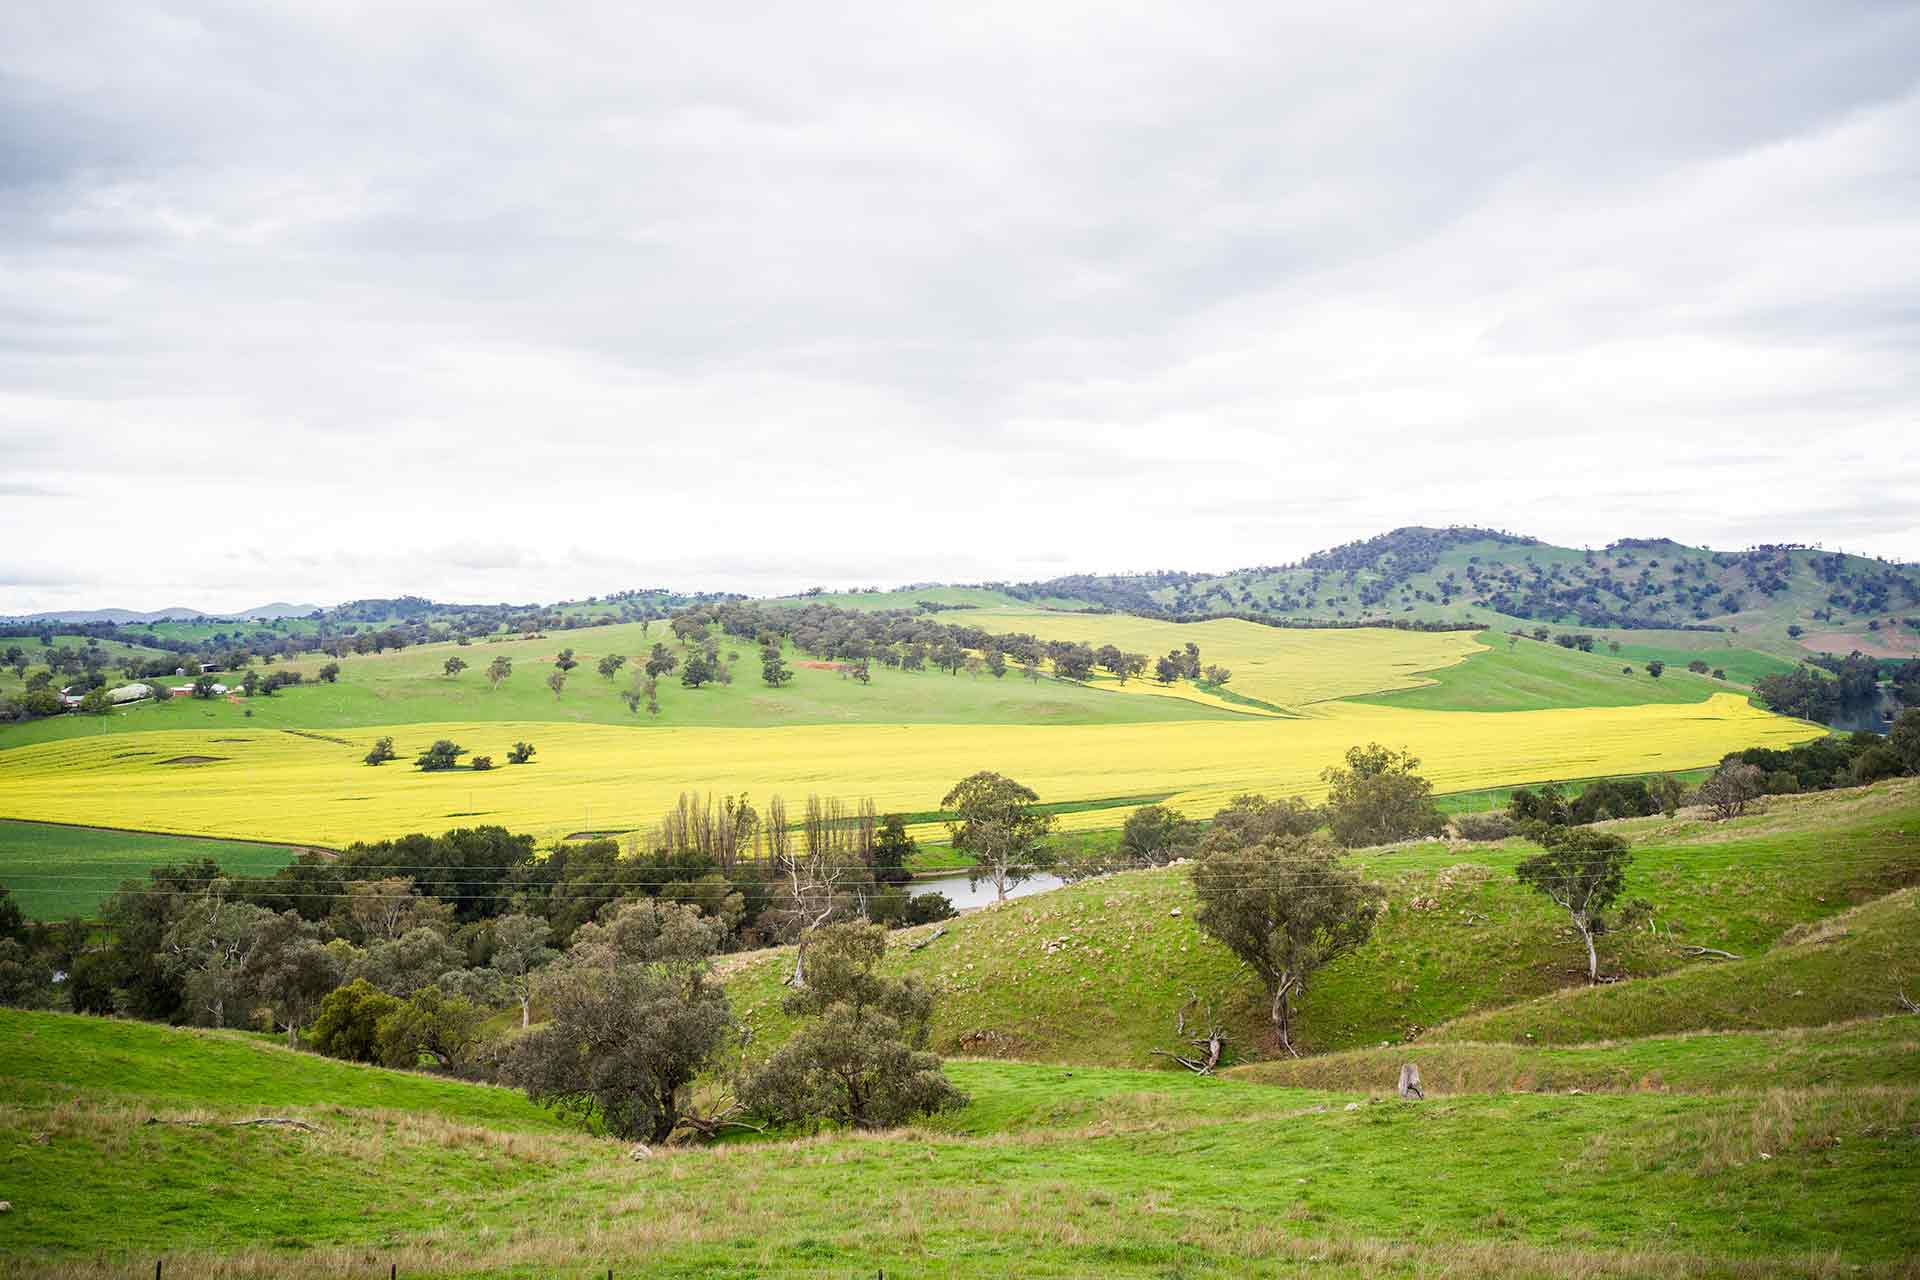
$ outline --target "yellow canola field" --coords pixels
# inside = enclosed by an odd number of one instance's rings
[[[682,789],[785,795],[791,803],[811,792],[875,800],[882,810],[931,811],[954,780],[990,768],[1027,782],[1048,802],[1173,792],[1181,808],[1202,816],[1239,791],[1320,796],[1319,772],[1352,745],[1372,740],[1412,748],[1441,792],[1506,782],[1697,767],[1747,745],[1783,746],[1820,735],[1815,726],[1761,712],[1734,695],[1717,695],[1704,704],[1457,714],[1333,703],[1314,718],[1091,726],[830,725],[740,729],[496,723],[405,725],[342,731],[333,738],[279,731],[157,732],[43,744],[0,752],[0,817],[329,845],[491,821],[548,838],[575,831],[649,826]],[[410,767],[410,757],[442,736],[498,759],[516,738],[535,742],[539,754],[531,765],[425,774]],[[1108,809],[1064,817],[1067,829],[1117,826],[1127,811]],[[376,768],[360,762],[373,739],[391,735],[402,759]]]
[[[1249,710],[1212,697],[1188,683],[1164,687],[1151,679],[1151,661],[1190,642],[1200,647],[1202,664],[1218,664],[1232,669],[1229,691],[1284,708],[1434,683],[1418,673],[1451,666],[1485,649],[1472,632],[1417,632],[1387,628],[1309,629],[1276,628],[1236,619],[1175,623],[1127,615],[1083,615],[1046,610],[973,610],[947,617],[994,632],[1027,632],[1043,640],[1087,641],[1096,647],[1108,643],[1149,656],[1149,677],[1122,685],[1104,676],[1096,682],[1100,688],[1150,696],[1166,696]]]

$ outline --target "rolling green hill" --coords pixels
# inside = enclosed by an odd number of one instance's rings
[[[1920,999],[1920,893],[1909,889],[1789,932],[1779,945],[1732,961],[1701,965],[1637,983],[1577,989],[1460,1019],[1434,1032],[1437,1039],[1566,1044],[1702,1029],[1743,1030],[1814,1026],[1897,1011],[1901,994]]]
[[[319,668],[335,659],[313,654],[260,669],[299,671],[309,682],[266,697],[201,700],[178,696],[165,704],[137,703],[102,717],[72,715],[0,727],[0,748],[97,734],[165,729],[268,728],[324,729],[417,722],[510,721],[681,727],[867,723],[966,724],[1110,724],[1234,718],[1233,712],[1191,701],[1120,696],[1073,682],[880,670],[866,686],[786,647],[793,682],[777,690],[763,684],[757,647],[736,640],[721,651],[738,654],[734,682],[685,689],[673,673],[659,680],[660,716],[630,709],[622,697],[654,641],[672,638],[660,627],[620,624],[526,639],[515,637],[465,645],[443,642],[344,658],[336,684],[317,683]],[[577,665],[557,697],[545,683],[562,648],[573,648]],[[484,673],[496,656],[511,660],[514,673],[494,688]],[[596,674],[596,662],[611,653],[629,660],[611,681]],[[452,677],[443,668],[455,656],[468,667]]]
[[[1412,1274],[1647,1276],[1786,1277],[1811,1255],[1850,1274],[1901,1275],[1920,1238],[1907,1206],[1920,1180],[1920,1093],[1910,1088],[1711,1096],[1491,1094],[1417,1105],[1165,1073],[955,1061],[950,1072],[974,1100],[961,1112],[897,1133],[738,1142],[630,1159],[625,1145],[551,1130],[544,1115],[500,1091],[330,1063],[231,1033],[187,1033],[53,1015],[0,1014],[0,1148],[8,1152],[0,1244],[9,1275],[32,1279],[144,1270],[163,1254],[167,1274],[296,1277],[378,1273],[464,1277],[869,1275],[1162,1277],[1190,1272],[1348,1277]],[[237,1123],[266,1115],[304,1121],[311,1131]]]
[[[1247,974],[1195,929],[1182,868],[1121,874],[897,936],[889,963],[942,991],[936,1036],[952,1077],[971,1097],[963,1109],[890,1134],[738,1135],[723,1144],[643,1154],[579,1131],[506,1089],[345,1064],[288,1049],[272,1037],[0,1010],[0,1151],[6,1152],[0,1244],[9,1276],[49,1280],[100,1271],[225,1276],[318,1277],[381,1272],[449,1277],[871,1275],[1164,1277],[1171,1274],[1374,1277],[1383,1275],[1765,1277],[1820,1273],[1911,1278],[1920,1228],[1907,1208],[1920,1191],[1920,1020],[1890,1013],[1893,988],[1916,981],[1920,864],[1920,779],[1774,801],[1769,812],[1719,825],[1687,815],[1617,824],[1637,845],[1628,893],[1650,900],[1656,925],[1605,935],[1606,967],[1631,979],[1590,989],[1555,914],[1507,877],[1525,845],[1415,845],[1367,854],[1392,903],[1371,944],[1328,969],[1310,991],[1301,1027],[1313,1046],[1350,1051],[1240,1067],[1215,1080],[1151,1068],[1183,1003],[1221,1013],[1237,1050],[1259,1054],[1260,1001]],[[758,1055],[779,1042],[782,952],[729,958],[725,978]],[[1432,1097],[1416,1104],[1385,1096],[1404,1061],[1419,1061]],[[1742,962],[1687,959],[1691,940],[1741,952]]]
[[[888,963],[931,984],[941,995],[934,1040],[943,1052],[1087,1064],[1147,1066],[1169,1042],[1178,1011],[1191,1000],[1228,1028],[1230,1052],[1242,1060],[1271,1053],[1262,992],[1236,959],[1192,925],[1193,897],[1182,869],[1128,872],[967,915],[917,950],[897,949]],[[1679,972],[1707,981],[1729,969],[1686,956],[1690,944],[1757,954],[1794,930],[1920,880],[1920,780],[1899,780],[1860,790],[1775,799],[1770,812],[1719,824],[1684,816],[1609,824],[1633,841],[1635,855],[1623,899],[1646,899],[1655,927],[1609,933],[1600,940],[1603,969],[1638,979]],[[1511,869],[1534,848],[1513,839],[1493,846],[1429,843],[1365,852],[1356,859],[1388,889],[1388,908],[1367,945],[1333,963],[1314,980],[1301,1006],[1297,1036],[1315,1053],[1409,1039],[1465,1015],[1575,988],[1585,1000],[1584,957],[1558,909],[1514,881]],[[778,1003],[792,958],[784,948],[731,961],[730,991],[756,1027],[756,1044],[775,1045],[787,1032]],[[1883,1011],[1863,999],[1837,1001],[1820,1022]],[[1632,1004],[1639,980],[1590,994]],[[1612,1036],[1690,1028],[1621,1026]],[[1791,1019],[1742,1025],[1804,1025]]]

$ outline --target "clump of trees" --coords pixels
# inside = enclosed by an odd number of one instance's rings
[[[1421,762],[1409,752],[1371,744],[1347,750],[1344,766],[1331,767],[1321,774],[1327,786],[1327,815],[1333,838],[1344,847],[1352,848],[1438,835],[1446,823],[1433,802],[1431,783],[1416,772]]]
[[[712,980],[712,961],[725,934],[722,926],[693,907],[646,900],[623,905],[603,923],[582,925],[565,957],[542,971],[537,986],[550,1017],[516,1042],[504,1073],[534,1100],[578,1118],[596,1120],[617,1137],[662,1142],[672,1135],[685,1115],[690,1088],[732,1032],[735,1022],[724,988]]]
[[[827,927],[815,942],[806,985],[789,994],[783,1002],[787,1012],[804,1020],[794,1036],[742,1082],[740,1100],[750,1113],[776,1124],[828,1122],[855,1128],[883,1128],[901,1124],[917,1116],[964,1106],[969,1099],[948,1080],[937,1056],[927,1051],[934,1000],[931,992],[911,978],[890,978],[877,972],[887,946],[887,930],[873,925],[847,923]]]
[[[447,739],[441,739],[436,741],[416,758],[414,767],[429,772],[449,770],[456,768],[461,755],[467,754],[466,749]]]

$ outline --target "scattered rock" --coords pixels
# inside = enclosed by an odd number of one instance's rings
[[[644,1143],[637,1143],[629,1150],[629,1159],[639,1161],[649,1158],[652,1153],[650,1147]]]
[[[1355,1102],[1351,1102],[1345,1105],[1344,1110],[1348,1112],[1353,1112],[1361,1109],[1361,1104]]]
[[[1181,908],[1175,907],[1170,910],[1170,917],[1179,917],[1182,913]]]
[[[0,1200],[0,1213],[6,1213],[11,1212],[12,1208],[10,1201],[6,1201]]]

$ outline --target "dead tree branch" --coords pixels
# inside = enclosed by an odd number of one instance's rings
[[[1739,955],[1723,950],[1697,945],[1683,945],[1678,948],[1682,953],[1690,956],[1737,960],[1742,959]]]
[[[1151,1051],[1150,1056],[1168,1057],[1198,1075],[1212,1075],[1219,1064],[1226,1042],[1225,1032],[1213,1019],[1209,1011],[1207,1020],[1210,1028],[1201,1035],[1187,1036],[1187,1011],[1199,1002],[1195,995],[1176,1012],[1176,1038],[1182,1041],[1189,1051]]]

